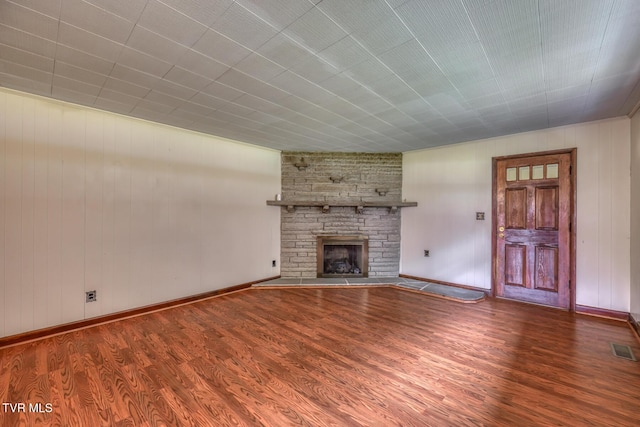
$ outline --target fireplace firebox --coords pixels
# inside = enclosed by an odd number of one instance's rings
[[[319,236],[317,239],[317,277],[368,277],[368,238],[364,236]]]

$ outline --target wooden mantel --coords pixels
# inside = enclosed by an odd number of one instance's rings
[[[355,207],[357,213],[361,213],[364,208],[371,207],[388,207],[391,212],[396,212],[398,208],[409,207],[416,207],[418,202],[382,201],[360,201],[356,200],[336,201],[301,201],[267,200],[267,205],[272,206],[282,206],[286,208],[288,212],[293,212],[296,207],[321,207],[324,213],[329,212],[331,207]]]

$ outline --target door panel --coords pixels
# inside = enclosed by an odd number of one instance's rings
[[[539,230],[543,229],[554,230],[558,230],[558,187],[541,187],[535,189],[536,197],[536,229]]]
[[[505,281],[508,285],[515,286],[524,286],[526,282],[525,278],[526,270],[526,247],[519,245],[509,245],[505,245]]]
[[[495,163],[495,238],[494,281],[496,296],[516,299],[564,308],[570,308],[571,248],[570,230],[572,186],[570,177],[573,154],[565,152],[499,159]]]
[[[511,229],[522,229],[526,228],[526,216],[527,212],[526,199],[526,189],[521,188],[506,189],[506,198],[505,196],[506,210],[505,227]]]
[[[557,248],[542,246],[538,246],[535,248],[536,252],[535,265],[536,267],[535,288],[557,292],[558,291],[557,286],[558,280],[557,275],[558,263]]]

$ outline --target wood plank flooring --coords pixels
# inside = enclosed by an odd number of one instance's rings
[[[416,426],[636,426],[640,424],[640,363],[613,357],[610,342],[628,345],[640,357],[640,344],[625,323],[572,314],[531,305],[492,299],[476,304],[461,304],[392,288],[359,288],[349,289],[251,289],[200,302],[0,350],[0,426],[62,425],[67,426]]]

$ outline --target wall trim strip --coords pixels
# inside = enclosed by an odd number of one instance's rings
[[[629,313],[620,311],[606,309],[600,308],[581,305],[576,305],[576,313],[589,315],[593,316],[606,318],[628,322],[631,322]]]

